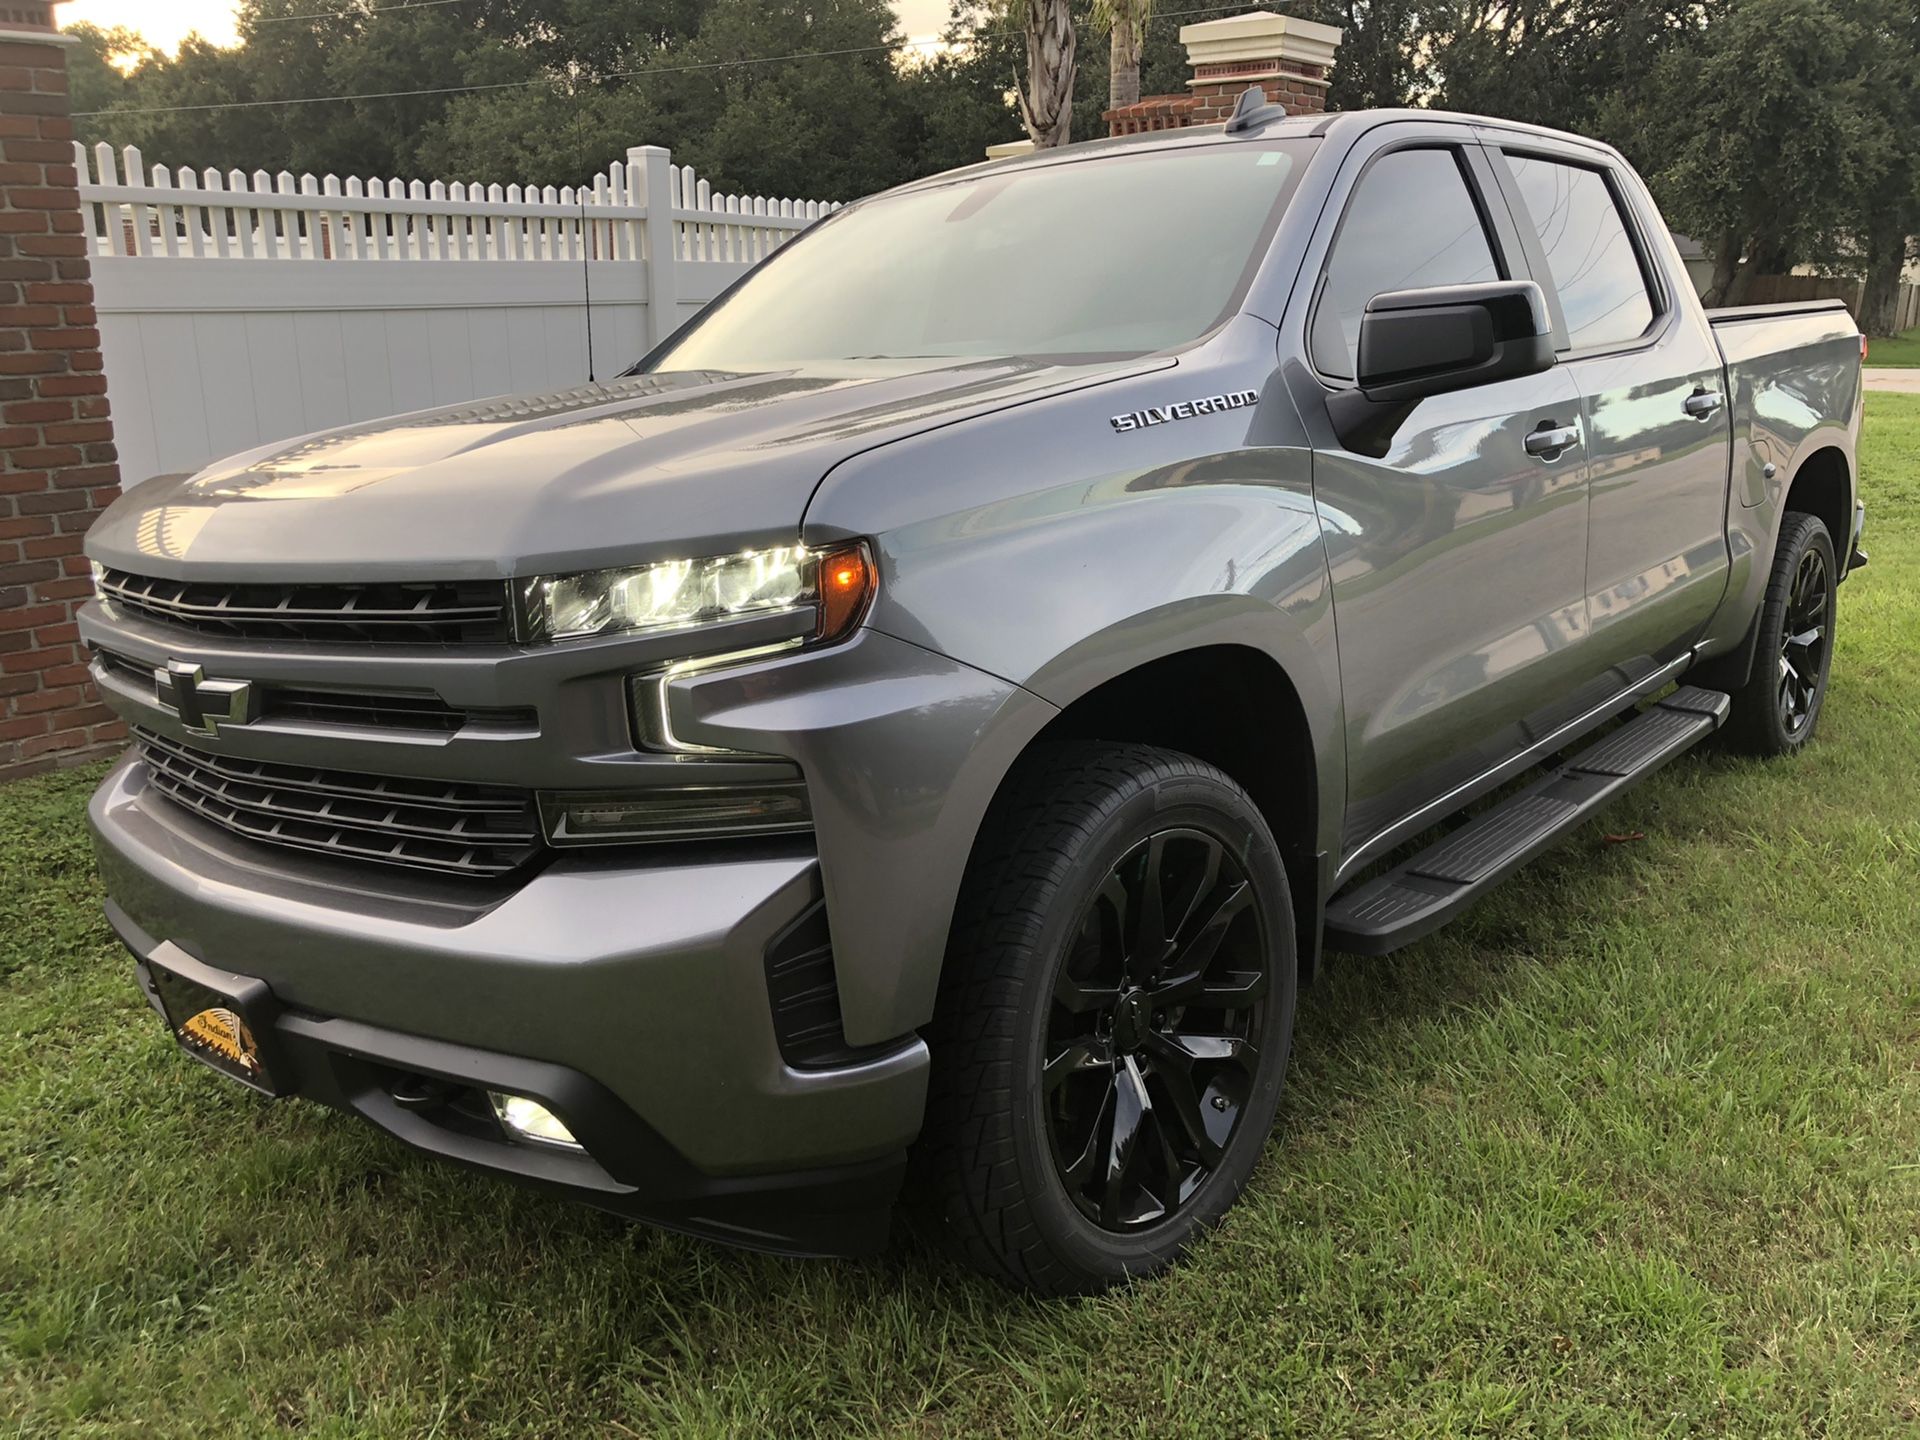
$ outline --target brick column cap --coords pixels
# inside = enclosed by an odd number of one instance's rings
[[[1282,62],[1290,62],[1289,68],[1305,65],[1329,69],[1344,35],[1340,28],[1268,11],[1256,11],[1181,27],[1180,39],[1187,52],[1189,63],[1193,68],[1230,66],[1235,80],[1257,79],[1264,73],[1282,73]],[[1222,77],[1217,70],[1209,79],[1195,78],[1189,85],[1212,83]],[[1264,62],[1265,69],[1255,69]]]
[[[0,0],[0,42],[31,42],[68,46],[77,44],[75,37],[60,33],[55,22],[54,7],[68,0]]]

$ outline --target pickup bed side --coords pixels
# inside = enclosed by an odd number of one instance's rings
[[[1863,519],[1855,463],[1864,402],[1859,331],[1841,300],[1710,310],[1707,315],[1726,365],[1726,391],[1732,407],[1732,458],[1727,531],[1734,569],[1728,594],[1700,646],[1704,663],[1694,679],[1730,691],[1745,683],[1753,662],[1756,620],[1770,562],[1787,508],[1817,514],[1831,535],[1843,577],[1860,552]]]

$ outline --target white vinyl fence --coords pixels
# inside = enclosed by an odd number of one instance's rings
[[[587,187],[534,187],[220,172],[145,166],[138,150],[76,147],[109,391],[125,482],[197,468],[220,456],[330,426],[501,393],[563,388],[617,373],[663,340],[756,262],[838,206],[829,203],[719,195],[660,147],[636,147]]]

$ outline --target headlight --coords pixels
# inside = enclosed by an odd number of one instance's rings
[[[529,588],[531,618],[537,637],[552,640],[695,626],[739,618],[811,609],[817,611],[816,637],[839,638],[858,622],[871,596],[875,570],[863,545],[827,551],[798,547],[781,547],[701,560],[679,560],[536,579]]]

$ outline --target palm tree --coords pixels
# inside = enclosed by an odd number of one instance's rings
[[[1077,68],[1075,58],[1076,41],[1069,0],[1008,0],[1009,11],[1023,11],[1028,75],[1025,87],[1015,81],[1023,121],[1036,148],[1044,149],[1066,144],[1070,138],[1072,102]]]
[[[1110,74],[1109,109],[1116,109],[1138,103],[1141,97],[1140,64],[1146,29],[1153,9],[1153,0],[1093,0],[1094,23],[1110,32]]]

